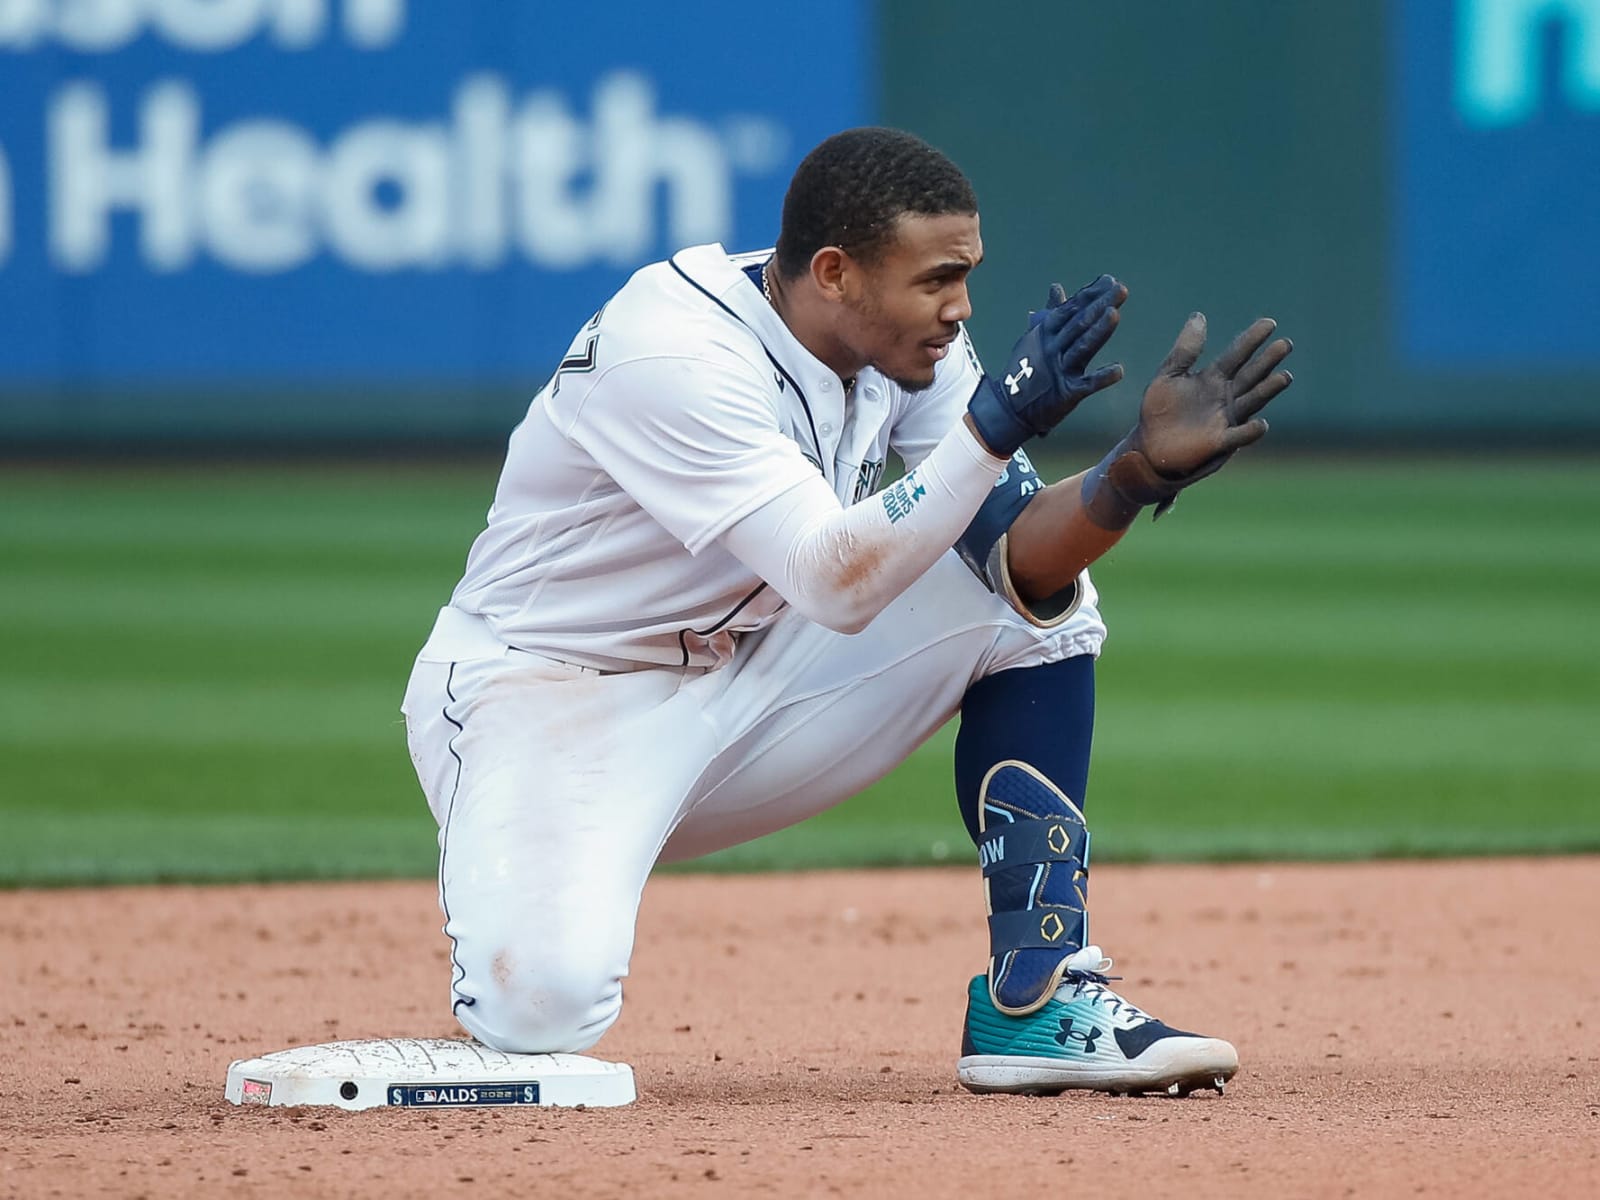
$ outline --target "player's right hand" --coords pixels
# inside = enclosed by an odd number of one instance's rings
[[[1114,333],[1128,289],[1111,275],[1103,275],[1068,298],[1059,283],[1051,286],[1047,307],[1031,316],[1029,331],[1017,342],[999,379],[985,374],[969,403],[969,412],[983,441],[996,456],[1009,457],[1029,439],[1047,434],[1089,395],[1117,383],[1124,375],[1120,362],[1090,371],[1090,362]]]

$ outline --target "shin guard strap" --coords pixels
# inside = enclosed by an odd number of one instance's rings
[[[985,878],[1000,871],[1021,866],[1058,862],[1074,864],[1082,874],[1087,874],[1089,833],[1081,821],[1071,819],[1043,818],[994,825],[985,834],[979,845],[980,864]]]
[[[1085,927],[1083,911],[1056,906],[990,914],[988,921],[992,948],[1004,947],[1006,952],[1031,949],[1042,949],[1072,952],[1079,950]]]

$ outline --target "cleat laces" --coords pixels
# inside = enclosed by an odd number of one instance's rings
[[[1060,986],[1062,991],[1071,986],[1073,998],[1082,997],[1091,1002],[1105,1005],[1113,1016],[1119,1016],[1136,1026],[1154,1019],[1122,998],[1106,984],[1121,978],[1105,974],[1113,966],[1113,960],[1104,955],[1100,947],[1092,945],[1081,948],[1066,959],[1066,970]]]

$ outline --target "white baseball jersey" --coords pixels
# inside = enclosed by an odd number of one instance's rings
[[[890,449],[914,468],[961,419],[982,370],[968,342],[937,364],[932,387],[910,393],[868,367],[847,397],[838,377],[796,340],[745,269],[770,258],[770,251],[732,257],[715,244],[690,249],[639,271],[579,332],[560,366],[514,432],[486,528],[475,541],[450,606],[483,617],[504,644],[602,670],[645,665],[715,667],[730,659],[737,634],[766,625],[785,604],[776,591],[718,543],[719,535],[763,505],[821,473],[844,506],[875,491]],[[1094,591],[1085,573],[1073,625],[1098,626]]]

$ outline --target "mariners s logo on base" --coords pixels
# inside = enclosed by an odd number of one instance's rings
[[[387,1090],[389,1106],[411,1106],[434,1107],[500,1105],[537,1105],[541,1102],[539,1081],[512,1081],[489,1083],[466,1083],[446,1085],[391,1084]]]

